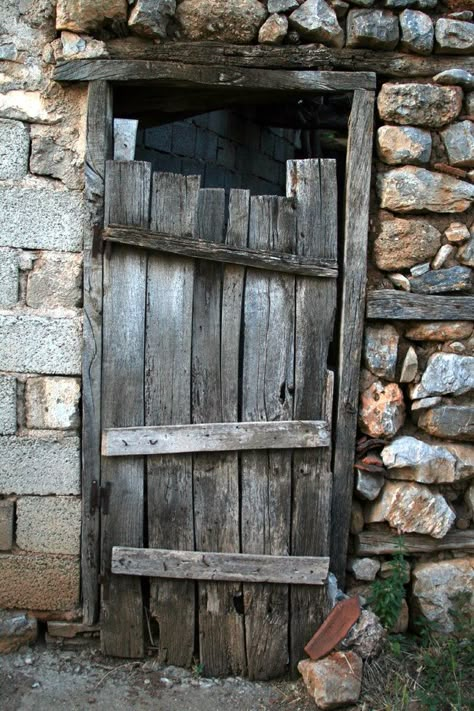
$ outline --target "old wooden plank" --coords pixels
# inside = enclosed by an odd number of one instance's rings
[[[453,66],[452,56],[435,55],[419,56],[395,52],[383,52],[368,49],[330,48],[315,44],[293,46],[285,45],[280,47],[259,45],[247,46],[223,44],[212,42],[178,42],[152,43],[147,40],[130,37],[105,42],[111,58],[127,60],[141,59],[192,64],[250,67],[262,69],[331,69],[346,70],[350,72],[373,72],[383,76],[404,78],[413,77],[432,77],[436,74]],[[470,56],[457,56],[456,65],[474,73],[474,58]]]
[[[318,277],[337,277],[337,261],[329,259],[313,259],[309,257],[286,254],[279,254],[266,250],[255,250],[236,245],[220,244],[213,242],[198,241],[177,236],[149,231],[114,226],[106,228],[103,233],[104,240],[195,258],[245,266],[279,272]]]
[[[291,419],[293,415],[295,302],[294,298],[295,278],[287,275],[272,275],[249,269],[247,273],[244,302],[243,360],[242,373],[242,421],[274,421]],[[241,456],[241,535],[243,552],[255,554],[289,555],[290,545],[291,467],[292,451],[285,450],[277,452],[248,452]],[[246,640],[249,677],[254,679],[280,676],[288,670],[288,588],[268,584],[264,586],[244,585]],[[296,238],[295,213],[292,200],[273,197],[253,197],[251,203],[249,247],[289,252],[294,250]]]
[[[344,579],[345,572],[353,488],[353,470],[357,422],[359,377],[363,330],[366,277],[368,224],[372,154],[374,94],[359,89],[354,95],[349,125],[349,138],[346,163],[344,250],[339,346],[339,359],[337,375],[337,418],[335,431],[334,480],[331,521],[331,567],[341,583]]]
[[[322,585],[327,577],[329,566],[329,557],[295,557],[276,555],[261,555],[236,553],[202,552],[161,549],[121,547],[114,547],[112,557],[113,573],[118,575],[135,576],[144,576],[190,580],[247,582],[258,583]]]
[[[144,423],[144,368],[146,259],[142,251],[116,245],[105,261],[104,276],[102,413],[103,427],[138,426]],[[140,457],[104,459],[102,463],[102,484],[110,483],[109,511],[102,511],[102,557],[101,566],[104,579],[102,590],[102,624],[101,647],[105,654],[126,657],[141,657],[144,651],[142,591],[140,580],[119,580],[110,576],[111,549],[115,545],[143,546],[144,484],[144,460]],[[148,226],[151,166],[149,163],[108,161],[106,174],[105,222],[116,221]]]
[[[112,155],[112,128],[113,116],[111,87],[105,82],[90,82],[88,89],[87,136],[85,166],[85,194],[89,217],[89,228],[85,233],[84,242],[83,285],[83,314],[82,405],[82,493],[81,542],[81,581],[83,620],[86,625],[96,622],[99,614],[100,516],[99,510],[91,506],[92,481],[100,485],[101,392],[102,360],[102,288],[103,274],[102,253],[96,249],[97,235],[103,226],[105,161]]]
[[[435,539],[430,536],[415,534],[404,534],[403,539],[404,548],[409,554],[420,553],[435,553],[443,551],[474,550],[474,530],[455,530],[447,533],[443,539]],[[354,538],[357,555],[390,555],[399,551],[399,538],[396,533],[388,529],[364,531]]]
[[[367,292],[367,319],[421,320],[472,320],[474,316],[474,296],[449,296],[416,294],[401,292],[389,289]]]
[[[148,265],[147,296],[146,375],[145,389],[147,425],[172,425],[191,422],[191,350],[194,265],[192,261],[181,257],[150,254]],[[152,456],[147,461],[148,536],[149,546],[183,549],[194,548],[192,472],[192,458],[188,455],[175,456]],[[150,612],[159,623],[160,637],[159,658],[164,663],[189,667],[195,651],[195,586],[193,582],[150,581]],[[200,178],[163,173],[153,175],[151,229],[170,231],[178,235],[194,235],[195,229]]]
[[[200,425],[183,425],[135,428],[120,428],[104,430],[102,440],[102,455],[107,456],[125,456],[230,451],[257,449],[281,449],[329,446],[330,440],[328,427],[326,421],[276,421],[278,422],[232,423],[212,423]],[[223,362],[223,368],[227,373],[229,362]]]
[[[210,88],[223,87],[237,89],[276,90],[306,92],[328,92],[352,90],[356,88],[375,89],[376,83],[374,74],[361,72],[357,73],[332,71],[294,71],[264,70],[218,66],[207,66],[195,64],[185,65],[181,61],[171,62],[137,60],[83,59],[58,63],[53,74],[54,81],[89,81],[93,80],[150,82],[174,86]]]
[[[332,339],[336,306],[336,283],[299,276],[296,281],[295,401],[295,418],[308,418],[326,416],[330,409],[328,394],[327,367],[329,345]],[[296,202],[297,228],[297,253],[337,259],[337,185],[335,160],[307,160],[288,162],[287,194],[293,196]],[[330,508],[332,487],[331,452],[310,451],[294,451],[293,463],[292,520],[291,555],[329,555]],[[291,590],[290,662],[293,672],[302,655],[305,644],[322,622],[328,610],[325,588],[312,595],[306,588],[297,586]]]

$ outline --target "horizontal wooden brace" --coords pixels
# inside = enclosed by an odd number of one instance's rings
[[[269,422],[219,423],[149,427],[116,428],[104,430],[102,438],[102,452],[104,456],[148,455],[247,450],[327,447],[330,443],[330,434],[328,424],[324,421],[276,421]]]
[[[114,574],[193,580],[248,582],[249,583],[273,583],[307,585],[321,585],[326,581],[329,568],[329,557],[280,556],[231,553],[214,553],[187,551],[122,547],[113,547],[112,552],[112,562],[111,569]]]
[[[403,539],[403,546],[407,553],[434,553],[453,550],[474,550],[474,530],[455,530],[447,533],[443,539],[435,539],[428,535],[412,534],[404,534]],[[399,538],[388,530],[369,530],[361,533],[354,539],[357,555],[390,555],[399,551]]]
[[[278,91],[319,92],[349,91],[360,88],[367,89],[376,89],[375,73],[367,72],[356,73],[332,71],[292,70],[265,70],[223,66],[208,66],[178,62],[138,60],[79,59],[58,63],[52,77],[57,81],[80,81],[105,80],[114,82],[133,81],[168,85],[207,88],[216,88],[220,87]]]
[[[233,264],[255,268],[313,277],[337,277],[337,261],[330,259],[318,259],[290,254],[244,248],[201,240],[197,240],[136,228],[117,226],[108,226],[103,233],[103,239],[107,241],[194,258]]]
[[[367,294],[367,319],[421,320],[434,321],[453,320],[474,320],[474,296],[448,296],[415,294],[388,289],[372,291]]]

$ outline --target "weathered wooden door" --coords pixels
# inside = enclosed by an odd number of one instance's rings
[[[150,164],[139,162],[108,162],[106,176],[106,210],[103,324],[103,489],[108,501],[102,516],[102,646],[105,653],[128,657],[142,656],[148,634],[144,619],[159,622],[159,655],[166,664],[188,665],[197,657],[208,674],[247,674],[253,679],[282,675],[303,656],[303,647],[326,614],[324,584],[328,569],[331,488],[330,439],[332,380],[326,366],[336,307],[337,187],[334,160],[301,160],[288,163],[287,197],[250,196],[246,190],[231,190],[228,206],[224,189],[200,189],[199,178],[152,172]]]

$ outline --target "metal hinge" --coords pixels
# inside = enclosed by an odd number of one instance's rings
[[[91,484],[90,501],[90,514],[94,515],[99,508],[104,515],[109,514],[109,505],[112,482],[107,482],[104,487],[99,486],[97,480],[93,480]]]

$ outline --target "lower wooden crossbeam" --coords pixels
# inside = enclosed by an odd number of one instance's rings
[[[123,547],[113,547],[111,573],[122,575],[144,576],[185,580],[228,581],[257,583],[273,583],[307,585],[321,585],[326,581],[329,568],[329,557],[255,555],[251,554],[211,553],[203,552]]]

